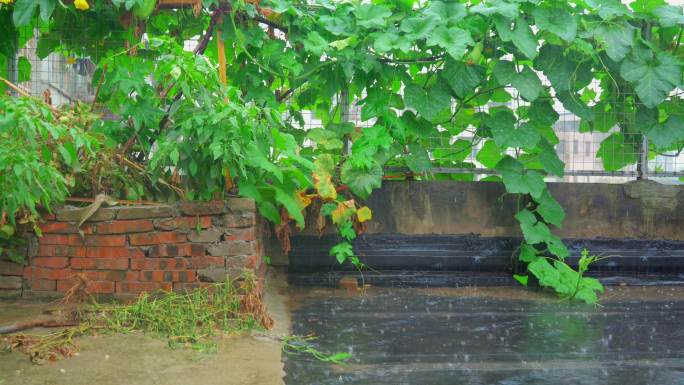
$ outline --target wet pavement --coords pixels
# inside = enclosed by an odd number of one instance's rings
[[[370,288],[362,292],[314,286],[291,287],[289,298],[293,333],[301,335],[312,334],[319,336],[316,347],[325,352],[352,352],[353,357],[346,366],[332,365],[303,356],[285,356],[286,385],[317,384],[432,385],[477,384],[528,385],[533,384],[635,384],[684,384],[684,290],[683,286],[609,287],[599,307],[560,301],[555,297],[512,286],[449,288],[404,287]]]

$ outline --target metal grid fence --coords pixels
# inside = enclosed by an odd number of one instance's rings
[[[640,159],[621,169],[614,171],[604,171],[603,160],[596,155],[604,139],[619,129],[616,125],[607,132],[582,132],[580,119],[566,110],[556,101],[554,108],[560,116],[552,128],[559,140],[555,147],[559,157],[566,165],[564,178],[549,177],[549,181],[620,183],[640,177],[655,178],[667,183],[679,183],[679,178],[684,176],[684,155],[679,152],[655,153],[644,154],[640,136],[627,137],[628,144],[615,149],[604,143],[605,149],[631,159]],[[23,29],[19,39],[27,40],[26,44],[8,64],[5,77],[31,95],[48,98],[55,106],[79,100],[90,102],[94,95],[92,80],[95,67],[90,59],[68,52],[54,52],[43,58],[38,57],[38,30]],[[430,155],[434,163],[433,173],[473,175],[476,180],[494,174],[492,170],[484,168],[476,159],[477,152],[483,145],[482,141],[473,140],[472,133],[464,132],[456,136],[449,135],[447,131],[438,131],[429,139]],[[343,119],[353,123],[360,128],[373,126],[374,120],[363,121],[358,100],[353,103],[345,103],[346,97],[337,97],[332,104],[342,108]],[[439,156],[452,148],[457,139],[471,141],[473,146],[461,165],[444,165]],[[305,130],[322,126],[322,120],[312,111],[302,111],[304,123],[300,128]],[[514,109],[527,103],[519,98],[514,89],[507,89],[512,99],[505,104]],[[100,48],[104,51],[109,48],[105,41]],[[673,94],[673,98],[679,98],[680,94]],[[510,150],[511,155],[516,155],[514,150]],[[109,42],[114,46],[118,42]]]

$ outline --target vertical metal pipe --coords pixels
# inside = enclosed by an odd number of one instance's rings
[[[639,173],[638,179],[648,179],[648,163],[649,145],[648,138],[642,134],[642,140],[640,152],[640,159],[641,167]]]
[[[648,179],[648,162],[649,144],[648,139],[642,132],[641,137],[642,138],[639,153],[639,158],[637,166],[637,170],[638,174],[637,179],[639,180],[644,179]],[[644,22],[641,29],[642,36],[646,41],[650,41],[652,36],[651,26],[649,22]],[[641,127],[637,127],[637,129],[641,129]]]
[[[12,56],[7,58],[6,69],[7,76],[6,77],[9,81],[18,86],[18,58],[19,60],[18,52],[19,48],[18,47],[18,36],[14,36],[14,41],[15,39],[14,46],[16,47],[15,51]],[[20,95],[14,90],[8,89],[11,93],[11,94],[16,97]]]
[[[348,88],[345,87],[340,91],[338,103],[339,103],[341,123],[345,123],[350,121],[350,116],[351,110],[350,112],[349,93]],[[344,152],[349,155],[351,152],[351,141],[347,138],[345,142]]]

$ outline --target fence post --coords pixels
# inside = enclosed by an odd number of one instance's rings
[[[649,147],[648,138],[643,134],[641,135],[642,139],[641,146],[639,153],[639,163],[641,167],[637,168],[638,175],[637,179],[648,179],[648,157]],[[644,22],[641,28],[643,38],[647,41],[651,40],[652,31],[650,23]]]
[[[637,179],[643,180],[648,179],[648,174],[649,172],[648,167],[648,163],[649,145],[648,138],[642,134],[642,139],[641,146],[639,154],[640,158],[640,167],[638,171],[638,175]]]
[[[18,85],[18,61],[19,57],[18,50],[18,38],[15,38],[14,41],[16,49],[11,56],[7,58],[6,68],[4,69],[6,72],[6,77],[12,84]],[[17,92],[9,88],[8,87],[9,92],[15,97],[19,96]]]
[[[349,122],[350,118],[350,114],[349,93],[348,88],[344,87],[340,92],[338,101],[340,109],[340,118],[342,123]],[[344,145],[344,152],[347,154],[351,154],[351,141],[348,139],[346,139]]]

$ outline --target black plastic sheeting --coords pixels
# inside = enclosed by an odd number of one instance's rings
[[[317,335],[315,347],[324,352],[350,352],[353,358],[344,366],[325,363],[306,355],[284,355],[286,385],[316,384],[393,385],[524,385],[537,384],[636,385],[653,384],[684,385],[684,329],[681,324],[684,314],[682,296],[670,297],[671,289],[657,288],[655,298],[623,297],[605,301],[598,307],[572,302],[526,300],[507,297],[508,290],[501,289],[493,295],[477,291],[465,295],[436,290],[384,288],[360,295],[352,295],[336,289],[303,290],[303,295],[292,299],[297,305],[292,314],[292,333],[299,335]]]
[[[458,271],[481,272],[509,272],[513,270],[513,262],[511,257],[520,243],[520,239],[510,238],[487,238],[474,235],[433,235],[365,234],[354,240],[354,250],[364,263],[376,270],[387,271],[416,271],[437,272]],[[642,274],[656,273],[677,275],[684,272],[684,242],[673,241],[625,239],[609,239],[575,240],[564,240],[572,255],[565,260],[571,265],[576,264],[581,252],[585,247],[593,255],[608,257],[591,265],[591,271],[597,273],[624,272]],[[331,246],[339,241],[335,236],[294,236],[292,240],[292,249],[289,256],[289,272],[318,272],[354,270],[349,264],[341,265],[328,253]]]

